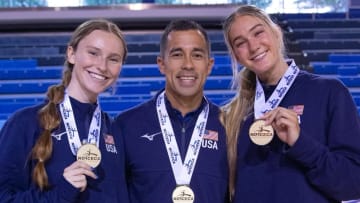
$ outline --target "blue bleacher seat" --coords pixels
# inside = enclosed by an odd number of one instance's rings
[[[337,60],[335,61],[329,60],[329,56],[332,55],[345,55],[352,54],[357,55],[355,54],[360,54],[360,49],[327,49],[313,50],[309,49],[307,50],[303,50],[303,55],[310,61],[322,61],[339,62],[349,62],[351,61],[341,60]]]
[[[360,77],[354,76],[339,76],[339,79],[348,87],[360,87]]]
[[[216,42],[224,42],[224,37],[222,32],[214,31],[208,31],[208,36],[211,43]]]
[[[358,54],[352,54],[345,53],[341,54],[330,54],[329,57],[329,61],[334,62],[340,62],[344,63],[344,62],[348,63],[352,63],[357,62],[355,63],[360,63],[360,53]]]
[[[218,64],[214,65],[212,69],[211,76],[220,75],[232,75],[232,71],[231,64]]]
[[[349,11],[349,18],[353,19],[354,18],[360,18],[360,8],[350,8]]]
[[[19,80],[46,79],[60,79],[62,74],[62,69],[58,68],[36,68],[32,69],[26,68],[21,68],[11,69],[1,68],[0,71],[0,80]]]
[[[53,81],[45,81],[43,82],[35,81],[36,80],[29,82],[28,81],[24,82],[14,82],[4,83],[0,84],[0,95],[3,94],[27,94],[42,93],[46,92],[48,88],[50,85],[57,84],[57,82]]]
[[[324,31],[317,31],[313,32],[313,35],[314,39],[349,39],[353,39],[355,40],[359,38],[360,34],[360,30],[358,31],[338,31],[334,32]]]
[[[360,40],[358,39],[345,39],[341,40],[337,39],[301,39],[303,40],[298,40],[299,45],[302,49],[306,50],[307,49],[315,50],[322,49],[358,49],[360,46]]]
[[[225,65],[223,64],[227,65],[231,64],[231,59],[229,55],[214,55],[214,64],[217,65]]]
[[[351,75],[355,76],[359,74],[359,68],[356,66],[340,66],[339,68],[338,66],[337,74],[339,74],[341,76]]]
[[[41,95],[36,96],[34,95],[30,97],[8,96],[8,95],[4,97],[0,97],[0,106],[1,104],[12,103],[27,103],[32,104],[39,103],[45,100],[45,95],[39,96]]]
[[[129,53],[138,52],[159,52],[160,48],[159,42],[148,43],[144,43],[135,42],[127,44],[127,46]]]
[[[5,102],[1,102],[0,105],[0,111],[3,115],[5,113],[10,114],[14,113],[17,110],[25,107],[34,105],[36,103],[30,102],[11,102],[7,103]]]
[[[359,28],[360,26],[360,21],[359,21],[355,19],[330,19],[332,20],[324,19],[318,19],[314,20],[304,19],[291,19],[287,20],[287,26],[291,27],[293,29],[305,28],[310,29],[317,29],[315,30],[322,29],[332,29],[330,30],[348,28],[350,29],[355,28]]]
[[[353,98],[356,105],[360,107],[360,96],[354,96]]]
[[[119,112],[123,111],[141,103],[142,102],[144,102],[141,100],[121,100],[117,101],[112,101],[102,102],[101,105],[102,110],[106,111]]]
[[[208,78],[205,84],[205,89],[210,90],[214,90],[212,89],[218,90],[225,89],[225,90],[230,88],[231,86],[231,76],[211,76],[213,77],[208,77]]]
[[[335,63],[325,62],[311,62],[310,65],[312,66],[314,74],[337,74],[338,69],[339,65]]]
[[[137,42],[160,42],[160,38],[161,34],[160,32],[158,33],[149,33],[143,32],[145,33],[127,33],[125,34],[125,38],[128,43]]]
[[[144,65],[129,65],[125,64],[122,68],[120,75],[122,77],[154,77],[161,76],[161,74],[157,65],[156,64]]]
[[[37,66],[37,60],[33,59],[0,59],[0,66],[1,70],[3,68],[36,68]]]
[[[142,83],[144,84],[136,84],[132,85],[122,84],[121,85],[117,87],[117,89],[116,93],[119,94],[145,94],[150,92],[155,88],[154,85],[150,84]]]
[[[276,19],[280,20],[284,20],[301,19],[311,19],[313,18],[313,14],[311,13],[285,13],[281,14],[273,14],[272,17],[273,15]]]
[[[70,34],[56,34],[52,33],[51,35],[43,34],[45,35],[38,34],[40,35],[29,36],[25,35],[21,36],[13,35],[15,36],[4,36],[0,38],[0,45],[3,46],[15,46],[13,45],[22,46],[29,46],[50,45],[62,45],[67,44],[70,39]]]
[[[59,55],[44,56],[38,57],[34,57],[38,62],[38,66],[58,66],[64,64],[65,60],[65,56],[63,54],[59,54]]]
[[[221,42],[215,42],[211,43],[211,51],[214,53],[221,51],[227,52],[227,48],[225,42],[223,41],[219,41]]]
[[[131,55],[128,55],[126,59],[125,64],[155,64],[157,60],[158,53],[146,53],[146,51],[142,52],[144,53],[139,53]]]
[[[15,56],[22,57],[31,57],[36,56],[51,55],[55,55],[60,53],[59,48],[57,47],[41,47],[37,46],[37,47],[32,46],[30,47],[1,47],[0,51],[0,55],[3,56],[9,57],[10,58]]]
[[[346,13],[344,12],[331,12],[327,13],[316,13],[315,15],[315,19],[345,19],[346,17]]]

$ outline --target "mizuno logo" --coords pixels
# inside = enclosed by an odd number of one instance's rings
[[[150,141],[153,141],[155,136],[161,134],[161,132],[156,132],[158,133],[150,134],[150,135],[147,133],[141,136],[141,137],[146,138]]]
[[[51,136],[55,138],[59,141],[61,140],[61,136],[65,134],[66,134],[66,130],[65,132],[57,134],[52,133]]]

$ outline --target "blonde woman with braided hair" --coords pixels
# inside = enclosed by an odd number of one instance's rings
[[[78,26],[74,32],[67,47],[66,58],[61,84],[48,87],[46,102],[19,110],[8,119],[0,133],[0,202],[93,202],[114,202],[128,203],[127,191],[125,182],[123,148],[121,139],[112,136],[111,123],[110,117],[102,111],[97,97],[117,80],[123,63],[127,54],[126,44],[122,33],[116,24],[104,19],[93,19],[85,22]]]
[[[321,77],[299,69],[294,60],[286,57],[282,31],[263,10],[251,5],[243,5],[226,18],[223,28],[225,40],[232,59],[233,73],[233,83],[237,91],[236,95],[223,109],[222,118],[227,134],[228,155],[230,170],[230,180],[229,189],[233,203],[249,202],[260,203],[298,203],[311,202],[322,203],[353,199],[358,199],[360,195],[360,122],[355,104],[348,90],[342,83],[335,79]]]

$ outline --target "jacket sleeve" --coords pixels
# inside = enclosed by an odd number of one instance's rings
[[[327,84],[332,88],[329,92],[329,96],[327,97],[326,118],[316,122],[326,123],[319,125],[324,125],[325,132],[323,136],[324,143],[314,139],[312,135],[307,134],[309,130],[305,129],[301,129],[299,138],[293,147],[288,150],[288,155],[295,159],[303,165],[305,169],[306,176],[310,183],[316,188],[322,191],[327,196],[337,200],[347,200],[360,198],[360,122],[358,113],[352,97],[346,87],[336,81],[334,84]],[[311,112],[314,114],[317,112]]]
[[[33,183],[31,175],[32,173],[32,163],[30,155],[31,150],[39,133],[35,116],[29,116],[29,112],[17,112],[6,122],[0,132],[0,199],[2,203],[19,203],[58,202],[74,202],[79,191],[64,179],[57,184],[57,187],[50,188],[49,190],[40,191],[37,186]]]

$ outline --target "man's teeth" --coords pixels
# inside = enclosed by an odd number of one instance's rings
[[[185,80],[193,80],[196,78],[192,76],[183,76],[181,77],[180,78],[180,79]]]

